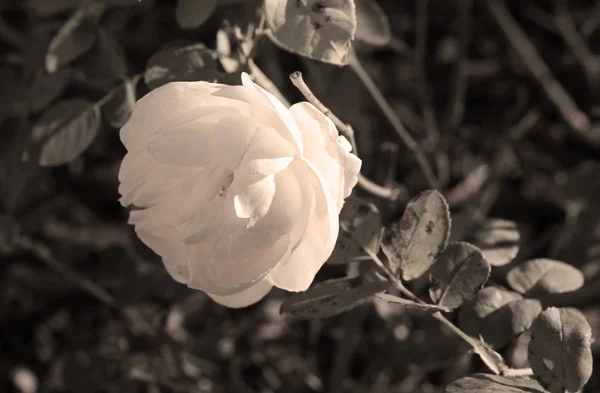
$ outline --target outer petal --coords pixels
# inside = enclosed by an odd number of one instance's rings
[[[211,96],[212,92],[216,91],[215,85],[202,82],[191,83],[187,82],[171,82],[156,89],[146,95],[136,103],[130,119],[121,129],[120,133],[121,139],[128,151],[138,151],[146,147],[149,142],[157,135],[171,130],[186,123],[200,119],[214,123],[223,117],[235,113],[250,115],[249,104],[239,101]],[[196,88],[189,88],[194,84]]]
[[[249,288],[235,294],[222,296],[206,293],[216,302],[227,307],[234,308],[241,308],[249,306],[256,303],[269,293],[273,286],[267,278],[263,278],[254,285]]]
[[[357,180],[357,176],[361,166],[361,161],[355,155],[350,153],[350,144],[343,136],[339,136],[338,132],[333,122],[319,111],[311,103],[303,102],[292,106],[290,110],[300,128],[305,143],[304,156],[317,167],[328,189],[336,202],[339,213],[343,205],[343,199],[349,195]]]
[[[303,152],[303,142],[302,135],[295,120],[286,107],[272,94],[253,82],[248,74],[244,72],[242,75],[242,83],[244,87],[251,88],[261,96],[264,102],[268,104],[277,114],[289,132],[301,152]]]
[[[332,253],[339,231],[339,219],[336,202],[326,188],[326,184],[315,166],[305,160],[296,162],[293,169],[297,171],[297,176],[302,182],[307,192],[314,192],[314,203],[310,206],[308,219],[300,238],[293,248],[289,259],[279,264],[269,275],[274,285],[288,291],[305,291],[313,281],[316,274]],[[310,199],[310,195],[303,194],[305,201]]]

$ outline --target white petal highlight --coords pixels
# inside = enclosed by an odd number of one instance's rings
[[[209,293],[206,294],[216,302],[224,306],[231,308],[243,308],[255,304],[263,298],[269,293],[273,286],[266,277],[259,281],[259,282],[247,289],[234,294],[221,296]]]

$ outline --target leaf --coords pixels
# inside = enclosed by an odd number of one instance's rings
[[[202,44],[197,44],[178,48],[171,48],[160,51],[151,57],[148,63],[144,76],[145,82],[149,89],[153,90],[169,82],[176,81],[204,81],[215,82],[219,81],[221,74],[217,67],[217,57],[214,51],[209,50]]]
[[[376,0],[355,0],[357,25],[355,36],[356,40],[375,46],[384,46],[388,44],[392,37],[391,29],[388,17]]]
[[[511,262],[516,256],[519,250],[520,235],[517,224],[512,221],[501,219],[487,219],[483,224],[476,229],[474,234],[470,238],[471,242],[482,250],[488,262],[493,266],[502,266]]]
[[[430,273],[430,286],[429,290],[430,296],[434,303],[452,309],[459,307],[463,302],[473,299],[489,278],[491,268],[481,251],[476,247],[468,243],[459,242],[448,245],[442,252],[432,267]]]
[[[510,377],[488,374],[474,374],[469,376],[461,378],[451,383],[445,388],[444,393],[547,393],[533,378],[519,377]]]
[[[514,301],[522,299],[521,295],[517,293],[500,287],[491,286],[483,289],[478,293],[474,306],[474,310],[479,318],[485,318],[502,307]]]
[[[581,312],[572,308],[560,308],[550,307],[538,315],[531,327],[531,339],[528,350],[528,358],[535,377],[539,383],[552,393],[577,392],[588,382],[593,370],[593,362],[591,348],[591,329],[585,318]]]
[[[59,30],[50,43],[50,44],[45,60],[46,69],[48,73],[52,73],[56,71],[60,68],[78,58],[92,48],[96,41],[97,31],[96,24],[106,9],[106,4],[102,1],[96,1],[90,0],[84,2]]]
[[[139,75],[131,79],[125,80],[123,84],[117,88],[114,94],[102,108],[102,112],[105,118],[111,127],[118,128],[122,127],[129,119],[137,99],[136,91],[136,87],[140,77]]]
[[[333,252],[327,263],[337,264],[341,264],[363,259],[370,259],[369,254],[376,255],[379,251],[381,242],[382,230],[381,217],[378,209],[372,204],[359,198],[353,196],[345,200],[344,206],[340,214],[340,226],[341,230]]]
[[[542,310],[542,306],[539,300],[535,299],[521,299],[509,303],[499,309],[486,318],[480,325],[482,331],[489,332],[483,335],[486,341],[494,347],[499,348],[513,341],[513,339],[528,329],[529,329],[533,321]]]
[[[391,264],[397,266],[401,272],[403,280],[413,280],[420,277],[428,271],[446,245],[450,231],[450,218],[447,204],[442,195],[436,191],[424,191],[409,202],[401,219],[393,223],[385,229],[382,241],[382,247]]]
[[[35,113],[42,111],[59,97],[69,86],[71,82],[73,71],[69,68],[64,68],[52,74],[47,74],[43,72],[37,75],[32,84],[27,90],[26,95],[27,104],[30,110]]]
[[[32,131],[30,147],[25,149],[23,159],[28,160],[33,155],[41,166],[57,166],[70,162],[86,150],[95,138],[101,125],[100,108],[96,105],[84,99],[78,98],[60,101],[43,115],[40,121]]]
[[[288,51],[316,60],[337,65],[347,65],[349,60],[349,50],[356,31],[356,18],[354,0],[265,0],[265,11],[266,21],[269,28],[268,37],[277,45]]]
[[[360,277],[346,278],[325,281],[315,285],[304,292],[294,294],[286,299],[281,306],[281,313],[289,314],[297,318],[306,319],[311,319],[326,318],[340,314],[362,305],[371,300],[374,294],[383,292],[390,287],[390,283],[386,281],[366,281]]]
[[[431,304],[423,303],[418,303],[411,300],[384,293],[379,293],[374,296],[389,303],[399,304],[404,307],[421,311],[430,312],[432,313],[437,312],[448,312],[452,311],[451,309],[443,306]]]
[[[548,294],[571,292],[581,287],[585,281],[582,272],[570,265],[563,262],[550,259],[534,259],[523,263],[510,270],[507,276],[507,280],[510,286],[515,290],[527,296],[532,297]]]
[[[529,328],[532,322],[541,310],[541,303],[536,299],[523,299],[520,294],[497,287],[486,287],[477,294],[477,298],[472,302],[461,307],[459,313],[459,325],[463,331],[474,337],[480,337],[494,348],[500,348],[511,342],[517,336]]]
[[[175,11],[175,17],[179,26],[184,29],[193,29],[197,28],[206,22],[213,13],[217,6],[218,0],[178,0]]]

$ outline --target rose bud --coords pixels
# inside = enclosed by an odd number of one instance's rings
[[[242,74],[242,85],[234,86],[203,82],[172,82],[155,89],[137,102],[129,120],[119,132],[127,151],[119,172],[121,204],[134,206],[129,219],[140,239],[160,256],[168,272],[176,281],[205,292],[218,303],[235,308],[248,306],[260,300],[275,286],[288,291],[304,291],[310,286],[316,274],[332,253],[338,235],[340,210],[356,183],[361,164],[360,159],[350,152],[351,146],[347,139],[339,134],[332,121],[307,102],[296,103],[288,109],[274,96],[252,82],[248,74]]]

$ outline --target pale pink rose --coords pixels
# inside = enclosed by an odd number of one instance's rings
[[[176,280],[192,288],[204,291],[217,302],[229,307],[244,307],[259,301],[274,286],[290,291],[304,291],[310,286],[316,274],[331,254],[338,235],[340,210],[356,183],[361,161],[350,152],[351,146],[330,120],[309,103],[303,102],[287,108],[274,96],[253,83],[247,74],[242,75],[242,87],[200,82],[172,82],[154,90],[137,102],[129,121],[121,130],[121,139],[127,150],[119,172],[121,204],[138,207],[130,213],[130,222],[143,242],[161,256],[167,271]]]

